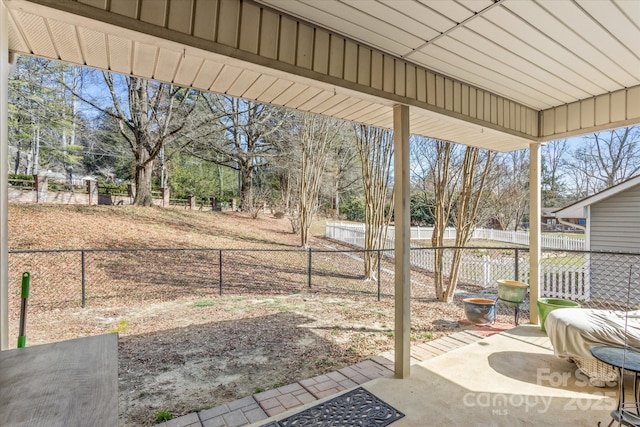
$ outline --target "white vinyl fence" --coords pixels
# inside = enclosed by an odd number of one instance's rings
[[[497,241],[529,246],[529,233],[525,231],[509,231],[486,229],[476,229],[472,235],[472,239],[477,239]],[[326,223],[326,237],[341,241],[348,242],[349,239],[356,241],[364,239],[364,235],[365,225],[352,223]],[[581,251],[585,250],[585,239],[543,234],[541,237],[541,246],[548,249],[569,250],[574,250]],[[411,240],[430,240],[434,229],[433,227],[411,227]],[[393,248],[394,231],[394,227],[390,225],[387,235],[387,239],[391,242],[386,242],[385,247]],[[456,229],[452,227],[445,228],[444,240],[454,239],[456,235]]]
[[[525,245],[529,245],[529,232],[525,231],[509,231],[486,229],[476,229],[472,238],[504,242]],[[541,237],[541,245],[543,248],[564,250],[576,250],[581,251],[585,250],[585,239],[568,237],[567,236],[542,234]]]
[[[561,265],[541,265],[541,280],[543,284],[542,296],[585,301],[590,298],[588,258],[581,266]],[[516,261],[514,257],[492,256],[480,253],[463,255],[459,273],[459,280],[485,287],[496,286],[496,281],[502,279],[514,279],[516,275]],[[326,237],[360,248],[364,247],[365,225],[361,224],[327,223],[326,228]],[[435,270],[433,249],[413,246],[410,252],[410,261],[412,266],[431,272]],[[506,235],[485,233],[492,230],[477,230],[473,238],[487,239],[494,236],[510,243],[528,244],[528,232],[519,232]],[[412,227],[411,232],[412,240],[430,240],[433,228],[421,227]],[[529,282],[529,264],[521,259],[518,265],[518,281]],[[394,233],[393,226],[389,228],[383,249],[390,250],[394,248]],[[453,256],[452,251],[445,251],[443,258],[445,271],[450,268]],[[447,239],[455,238],[455,228],[448,228],[445,233]],[[572,246],[565,239],[560,239],[555,243],[566,246],[553,249],[567,249],[567,245]],[[393,253],[388,251],[387,256],[393,257]],[[569,239],[579,241],[581,239]]]

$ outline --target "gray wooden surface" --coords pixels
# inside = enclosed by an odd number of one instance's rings
[[[117,334],[108,334],[4,351],[0,351],[0,426],[118,426],[118,381]]]

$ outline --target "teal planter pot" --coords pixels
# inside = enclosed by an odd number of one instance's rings
[[[463,300],[466,318],[472,323],[479,325],[485,325],[494,323],[496,314],[496,301],[490,299],[478,298],[467,298]]]
[[[578,303],[573,301],[563,299],[555,298],[541,298],[537,300],[537,306],[539,314],[540,319],[541,331],[547,332],[544,325],[547,317],[550,312],[556,309],[563,308],[579,308],[582,306]]]
[[[522,303],[525,300],[529,286],[528,284],[522,282],[510,280],[497,280],[498,286],[498,295],[501,301],[506,305],[511,307],[515,307]]]

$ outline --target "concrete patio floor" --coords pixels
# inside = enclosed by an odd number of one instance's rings
[[[548,425],[597,426],[600,421],[604,427],[611,421],[610,412],[617,404],[617,387],[597,388],[589,385],[585,376],[579,373],[573,363],[555,358],[548,337],[537,326],[524,325],[498,333],[500,329],[465,331],[412,348],[411,378],[402,380],[392,378],[392,366],[393,354],[384,354],[377,358],[336,372],[245,398],[229,404],[169,421],[165,427],[192,426],[214,427],[261,426],[271,421],[282,419],[334,397],[339,393],[361,386],[406,416],[393,423],[392,427],[416,426],[544,426]]]
[[[617,404],[617,387],[599,388],[590,386],[583,375],[577,372],[575,364],[556,358],[548,339],[537,326],[525,325],[498,334],[449,352],[443,355],[412,366],[411,377],[405,380],[381,379],[365,384],[364,388],[405,414],[405,418],[395,422],[392,427],[435,425],[452,426],[544,426],[550,425],[597,426],[599,421],[606,426],[611,419],[609,413]]]

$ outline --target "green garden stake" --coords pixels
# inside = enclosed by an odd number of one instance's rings
[[[30,280],[30,272],[24,272],[22,276],[22,282],[21,297],[22,301],[19,331],[19,335],[17,345],[18,348],[24,348],[26,344],[26,337],[25,330],[26,328],[27,302],[29,294]]]

